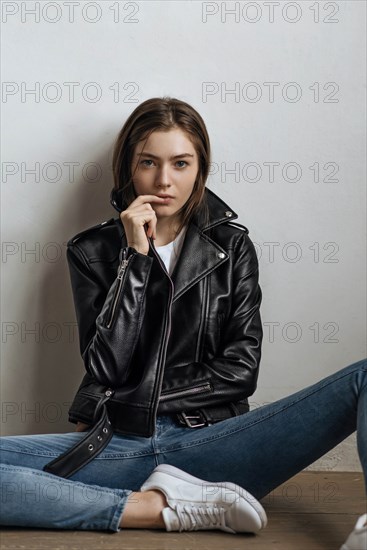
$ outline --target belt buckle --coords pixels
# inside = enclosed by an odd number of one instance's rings
[[[192,424],[191,420],[195,419],[202,420],[202,415],[198,414],[199,415],[190,415],[183,412],[179,413],[179,414],[185,424],[190,428],[195,428],[202,427],[207,425],[206,421],[200,423]]]

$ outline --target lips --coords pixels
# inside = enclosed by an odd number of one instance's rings
[[[162,194],[156,196],[159,196],[157,197],[164,198],[169,198],[173,199],[174,197],[170,195]]]

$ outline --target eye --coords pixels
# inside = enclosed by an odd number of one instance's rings
[[[188,163],[186,161],[180,160],[176,162],[179,163],[184,163],[184,165],[188,165]],[[182,168],[185,166],[180,166],[180,168]]]
[[[153,162],[152,159],[147,159],[143,160],[139,163],[142,164],[145,166],[152,166],[150,165],[143,164],[145,163]]]

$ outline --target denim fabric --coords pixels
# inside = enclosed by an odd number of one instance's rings
[[[131,491],[137,491],[156,466],[162,463],[171,464],[207,481],[230,481],[238,484],[260,499],[338,444],[357,429],[358,450],[366,482],[367,470],[367,359],[354,363],[310,386],[278,401],[255,409],[243,415],[231,418],[207,427],[192,429],[180,426],[172,415],[158,416],[155,434],[149,438],[115,435],[102,453],[68,480],[43,472],[42,467],[85,435],[80,432],[61,434],[10,436],[0,438],[1,478],[1,524],[28,527],[120,531],[119,524]]]

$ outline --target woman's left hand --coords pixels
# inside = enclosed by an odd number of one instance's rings
[[[83,423],[78,421],[77,424],[75,432],[88,431],[86,430],[90,428],[90,425]]]

